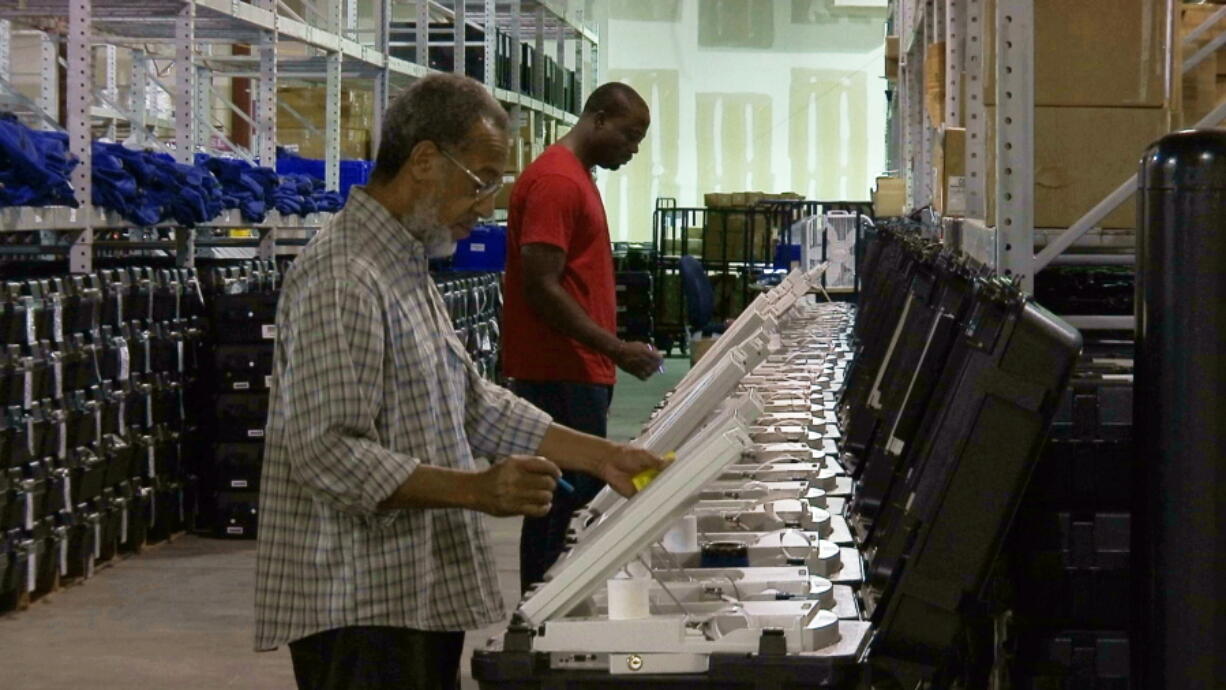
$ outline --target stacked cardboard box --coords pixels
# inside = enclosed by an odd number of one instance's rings
[[[763,262],[772,260],[778,239],[778,229],[773,227],[771,210],[764,204],[774,201],[801,201],[803,196],[793,193],[771,194],[756,192],[738,192],[734,193],[710,193],[703,195],[706,209],[702,251],[704,260],[736,262]]]
[[[1033,133],[1035,170],[1034,225],[1041,228],[1067,228],[1137,170],[1139,158],[1149,143],[1171,130],[1175,92],[1168,86],[1167,71],[1179,67],[1171,62],[1168,37],[1179,8],[1161,0],[1082,0],[1073,4],[1062,0],[1036,0],[1034,7],[1034,94],[1035,111]],[[994,50],[985,51],[984,101],[988,106],[987,177],[988,224],[995,224],[995,138],[994,133],[996,94]],[[1135,204],[1131,199],[1101,223],[1104,228],[1132,229],[1135,225]],[[995,45],[989,21],[985,45]],[[990,2],[984,16],[994,16],[994,2]]]
[[[295,147],[300,155],[309,158],[324,158],[325,151],[326,100],[323,87],[283,87],[278,88],[278,143],[284,146]],[[372,91],[366,89],[342,89],[339,103],[340,115],[340,146],[341,158],[371,160],[375,153],[371,148],[374,104]],[[308,127],[306,122],[315,128]]]

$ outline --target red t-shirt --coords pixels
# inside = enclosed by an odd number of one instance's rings
[[[521,249],[525,244],[541,243],[556,246],[567,254],[561,284],[598,326],[616,334],[616,301],[611,243],[602,200],[589,172],[569,149],[554,144],[526,168],[515,184],[510,197],[502,336],[503,370],[508,377],[528,381],[558,381],[613,385],[615,381],[615,366],[611,359],[562,334],[540,320],[525,298]]]

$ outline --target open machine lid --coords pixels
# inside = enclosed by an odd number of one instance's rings
[[[675,451],[703,426],[720,405],[730,400],[743,377],[765,361],[775,348],[775,339],[759,329],[756,335],[732,350],[727,356],[711,366],[698,382],[683,393],[678,392],[658,414],[651,425],[629,444],[661,455]],[[606,486],[587,506],[589,512],[603,514],[615,510],[624,499]]]
[[[616,512],[606,515],[550,569],[550,579],[534,588],[520,604],[518,614],[535,626],[567,613],[600,587],[621,568],[649,547],[681,516],[696,499],[700,488],[720,475],[722,469],[739,458],[753,445],[739,420],[735,406],[730,406],[677,450],[676,460],[645,488],[623,504]]]
[[[802,297],[819,283],[827,265],[823,264],[806,273],[797,268],[790,272],[778,286],[757,296],[750,304],[717,339],[707,352],[678,383],[674,390],[674,396],[681,394],[702,378],[715,363],[725,358],[730,350],[753,337],[760,327],[771,333],[777,330],[777,323],[795,304]],[[657,420],[653,420],[648,426],[654,425]]]

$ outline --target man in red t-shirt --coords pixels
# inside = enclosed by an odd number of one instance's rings
[[[608,407],[616,377],[615,366],[645,380],[658,370],[663,357],[648,344],[622,341],[616,337],[616,303],[611,243],[603,204],[591,172],[597,166],[614,171],[632,159],[650,124],[649,108],[640,96],[626,84],[608,83],[592,92],[575,127],[527,167],[512,189],[509,211],[505,301],[503,313],[503,369],[514,392],[550,414],[560,424],[602,437],[606,435]],[[585,505],[604,485],[598,480],[583,474],[563,472],[574,491],[557,490],[548,516],[524,519],[520,547],[521,588],[539,581],[563,549],[566,526],[573,511]]]

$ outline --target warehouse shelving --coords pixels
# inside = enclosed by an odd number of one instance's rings
[[[987,0],[891,0],[891,21],[899,38],[901,65],[893,113],[898,125],[891,131],[891,150],[906,180],[908,209],[921,209],[932,202],[936,129],[924,109],[924,59],[927,45],[945,41],[945,123],[967,128],[966,216],[941,220],[945,237],[982,263],[1017,277],[1028,290],[1033,289],[1033,277],[1072,247],[1098,253],[1124,253],[1132,249],[1132,238],[1102,231],[1098,224],[1132,195],[1138,182],[1134,174],[1068,228],[1034,228],[1034,172],[1033,3],[1026,0],[996,0],[994,14],[989,16]],[[1226,10],[1218,10],[1180,42],[1172,26],[1166,58],[1180,74],[1191,70],[1226,43]],[[987,109],[982,99],[987,50],[995,54],[996,114],[995,189],[987,188]],[[1068,317],[1075,326],[1097,329],[1132,329],[1134,320],[1129,316]],[[1192,127],[1214,126],[1226,118],[1226,103],[1221,103]],[[1204,47],[1183,58],[1183,45],[1217,33]],[[986,222],[988,195],[994,195],[999,223],[992,227]],[[995,45],[986,45],[988,21],[995,26]],[[1130,261],[1127,253],[1117,261]]]
[[[418,63],[392,56],[389,35],[393,15],[413,21],[415,27],[451,23],[455,55],[465,54],[467,26],[483,30],[485,56],[497,53],[495,26],[509,34],[515,47],[531,39],[540,57],[551,40],[556,62],[574,69],[579,95],[587,94],[595,84],[598,34],[584,18],[581,0],[299,0],[292,5],[283,0],[26,0],[0,4],[0,102],[7,100],[30,126],[67,131],[72,152],[80,161],[72,180],[81,209],[24,209],[0,213],[0,231],[51,230],[72,233],[70,266],[77,273],[90,270],[93,229],[124,227],[121,220],[90,208],[90,141],[99,132],[116,138],[119,122],[142,144],[173,153],[182,162],[191,162],[194,151],[217,153],[273,165],[277,141],[277,81],[323,82],[325,184],[335,190],[339,182],[342,83],[356,79],[373,92],[373,148],[377,149],[382,116],[391,92],[430,72],[428,31],[414,31]],[[522,91],[519,49],[512,49],[510,90],[497,86],[495,58],[485,60],[483,80],[493,95],[508,107],[516,124],[527,118],[543,131],[549,122],[566,128],[577,122],[575,115]],[[13,32],[36,32],[40,42],[39,97],[23,97],[10,81]],[[253,112],[247,113],[219,93],[217,79],[251,79]],[[250,126],[251,146],[237,146],[227,128],[213,117],[218,103],[225,118],[244,120]],[[316,228],[324,219],[287,220],[274,214],[261,226],[271,237],[277,228]],[[126,95],[117,86],[116,52],[125,51],[132,66]],[[148,104],[161,91],[172,100],[171,112],[150,112]],[[537,59],[531,76],[533,94],[543,94],[544,64]],[[59,67],[66,73],[66,117],[59,121]],[[254,227],[226,217],[210,223],[209,227]],[[105,77],[100,87],[93,83],[97,60]],[[59,43],[66,44],[67,60],[59,59]],[[464,60],[454,60],[456,72],[465,70]],[[193,252],[180,253],[190,263]]]

